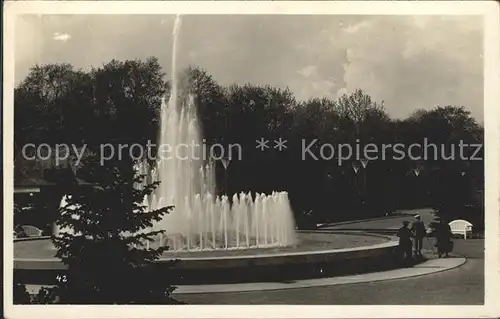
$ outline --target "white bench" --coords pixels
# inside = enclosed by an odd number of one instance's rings
[[[471,234],[472,230],[473,224],[465,220],[460,219],[449,222],[449,225],[453,234],[459,234],[464,236],[464,239],[467,239],[467,233],[470,232]]]
[[[42,235],[42,230],[41,230],[34,226],[28,225],[23,225],[21,226],[23,230],[28,237],[37,237]]]

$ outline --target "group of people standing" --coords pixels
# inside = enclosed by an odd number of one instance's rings
[[[414,254],[416,258],[423,257],[422,253],[423,241],[427,234],[427,230],[424,223],[419,215],[415,215],[415,220],[410,227],[408,221],[403,221],[403,226],[398,230],[399,244],[399,251],[402,258],[408,260],[413,259],[412,250],[412,245],[414,248]],[[441,258],[444,254],[447,258],[452,249],[452,233],[449,225],[441,219],[438,219],[438,222],[433,231],[436,241],[435,245],[437,249],[438,255]]]

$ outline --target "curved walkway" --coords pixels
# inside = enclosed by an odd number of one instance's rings
[[[425,275],[448,270],[462,265],[466,262],[466,258],[462,257],[453,258],[431,259],[412,267],[379,272],[347,276],[301,280],[289,282],[264,282],[235,284],[213,285],[187,285],[179,286],[174,293],[177,294],[217,293],[260,291],[273,290],[293,289],[315,287],[350,284],[391,280]]]
[[[258,304],[335,305],[479,305],[484,304],[484,240],[463,240],[457,239],[455,243],[455,252],[460,255],[466,256],[467,261],[460,266],[444,271],[434,272],[416,277],[398,278],[391,280],[352,283],[340,285],[319,286],[306,288],[259,291],[214,293],[201,293],[179,294],[175,297],[190,304],[227,304],[231,305]]]

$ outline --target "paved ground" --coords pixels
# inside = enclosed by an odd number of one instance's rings
[[[321,229],[350,229],[354,228],[359,229],[397,229],[401,227],[404,220],[409,221],[410,223],[414,221],[414,214],[419,214],[426,225],[428,225],[435,217],[431,210],[417,210],[407,213],[406,212],[407,216],[403,216],[385,219],[374,220],[370,220],[352,223],[342,223],[330,226],[325,226]]]
[[[264,291],[229,293],[190,294],[178,295],[177,298],[191,304],[326,304],[335,305],[351,304],[406,305],[410,304],[441,305],[466,304],[475,305],[484,303],[484,240],[478,239],[470,240],[456,239],[455,244],[455,253],[467,256],[467,262],[458,268],[438,273],[417,277],[378,282],[329,286],[271,291]],[[424,241],[425,248],[432,249],[428,243]]]
[[[447,258],[431,258],[412,267],[408,267],[376,272],[330,277],[295,280],[276,282],[263,282],[247,283],[225,284],[197,285],[186,285],[178,286],[174,293],[179,294],[188,294],[241,292],[292,289],[318,287],[351,284],[399,279],[430,274],[448,270],[458,267],[464,264],[468,260],[464,257],[451,257]]]

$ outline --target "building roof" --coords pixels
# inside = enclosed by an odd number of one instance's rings
[[[14,188],[37,187],[57,186],[72,185],[94,185],[77,177],[75,172],[70,168],[49,168],[47,169],[26,171],[22,173],[18,174],[14,177]]]
[[[26,177],[16,178],[14,180],[14,186],[15,188],[20,187],[24,187],[43,186],[55,186],[58,184],[56,183],[50,182],[44,179],[39,177],[35,177],[25,176]]]

